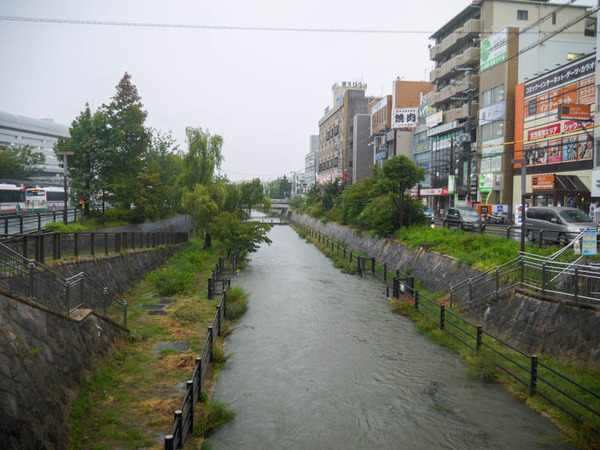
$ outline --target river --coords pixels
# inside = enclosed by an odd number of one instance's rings
[[[456,354],[431,342],[417,331],[408,319],[390,312],[381,280],[340,273],[328,258],[286,226],[275,226],[269,234],[274,244],[262,246],[235,282],[251,293],[249,310],[235,327],[226,344],[226,353],[233,354],[219,374],[216,395],[238,413],[234,420],[216,430],[208,440],[215,449],[437,449],[571,448],[556,440],[557,428],[497,386],[467,375],[465,365]]]

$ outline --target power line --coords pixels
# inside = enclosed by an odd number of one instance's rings
[[[433,31],[423,30],[358,29],[316,28],[273,27],[241,26],[213,25],[191,24],[175,24],[153,23],[123,22],[92,20],[41,18],[9,16],[0,16],[0,20],[7,21],[64,24],[113,26],[126,27],[160,28],[181,29],[199,29],[233,31],[285,32],[294,33],[335,33],[358,34],[421,34],[430,35]]]

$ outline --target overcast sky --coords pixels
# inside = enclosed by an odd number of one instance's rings
[[[391,94],[392,81],[397,77],[412,81],[427,80],[432,66],[428,52],[429,35],[470,4],[471,0],[372,1],[344,0],[211,0],[0,0],[0,16],[143,23],[255,27],[426,31],[418,34],[312,33],[153,28],[26,22],[0,21],[0,53],[3,63],[0,72],[0,110],[34,118],[51,118],[68,126],[89,102],[93,109],[111,100],[116,85],[126,71],[130,73],[148,113],[147,125],[165,131],[171,130],[182,150],[186,150],[185,126],[202,127],[224,138],[224,171],[230,179],[272,178],[303,169],[310,134],[318,134],[318,122],[332,101],[331,86],[338,81],[362,81],[368,84],[367,95]],[[582,4],[592,0],[577,0]]]

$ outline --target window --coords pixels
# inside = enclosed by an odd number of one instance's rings
[[[504,88],[502,84],[493,88],[483,92],[482,97],[481,108],[484,108],[500,102],[504,100]]]
[[[521,20],[526,21],[528,20],[528,11],[526,10],[517,10],[517,20]]]
[[[594,18],[586,18],[585,20],[585,24],[584,35],[589,37],[593,37],[596,36],[596,19]]]
[[[490,140],[499,137],[503,136],[503,121],[500,120],[486,124],[481,127],[482,131],[482,141]]]

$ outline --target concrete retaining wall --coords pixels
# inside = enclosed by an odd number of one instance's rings
[[[108,360],[127,338],[128,332],[119,325],[88,310],[79,311],[70,317],[18,296],[0,294],[0,448],[17,449],[68,448],[72,433],[69,423],[70,406],[77,397],[81,384],[100,363]],[[52,267],[65,277],[84,271],[95,275],[98,283],[118,293],[124,293],[135,281],[144,277],[146,273],[164,264],[174,250],[170,247],[129,252],[123,255],[114,255],[65,261],[56,264]]]

